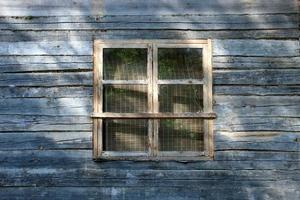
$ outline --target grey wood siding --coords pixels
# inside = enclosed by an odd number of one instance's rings
[[[300,199],[300,62],[299,29],[299,0],[223,0],[154,0],[150,1],[128,0],[0,0],[0,7],[0,199],[221,199],[285,199],[292,200]],[[91,141],[92,127],[90,116],[92,109],[92,40],[102,39],[213,39],[213,48],[214,110],[218,116],[214,124],[215,146],[215,159],[211,161],[187,162],[144,162],[120,161],[95,163],[92,159]]]

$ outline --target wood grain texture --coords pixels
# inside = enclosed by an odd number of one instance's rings
[[[215,13],[229,14],[233,13],[237,14],[260,13],[293,13],[298,12],[296,0],[291,0],[283,2],[279,0],[261,0],[249,1],[229,0],[225,2],[221,2],[216,0],[206,0],[202,1],[190,0],[183,1],[175,0],[162,0],[164,1],[157,0],[142,2],[135,0],[125,0],[121,2],[116,0],[100,0],[102,1],[89,0],[85,1],[81,0],[72,0],[54,1],[46,0],[41,2],[37,0],[27,1],[16,0],[16,1],[3,0],[0,5],[1,9],[0,10],[1,16],[50,16],[73,15],[149,15],[156,14],[154,15],[165,14],[177,15],[184,14],[217,14]]]
[[[0,194],[3,199],[192,199],[238,200],[243,199],[299,199],[300,194],[299,187],[300,114],[299,5],[299,0],[228,0],[224,1],[214,0],[158,0],[148,1],[126,0],[121,1],[113,0],[42,0],[1,0],[0,5],[0,188]],[[92,161],[92,118],[91,120],[93,87],[92,82],[93,50],[93,39],[207,39],[213,39],[213,110],[218,116],[214,124],[215,159],[211,160],[192,162],[159,162],[109,161],[97,163]]]
[[[276,14],[228,15],[230,14],[222,15],[194,15],[190,14],[182,15],[153,15],[141,16],[139,17],[126,15],[122,16],[97,16],[47,17],[32,17],[29,19],[25,17],[21,17],[17,18],[13,17],[0,18],[0,29],[5,30],[20,30],[24,31],[55,30],[203,30],[240,30],[244,29],[247,30],[252,29],[256,30],[281,29],[296,29],[298,26],[298,15],[296,14]]]
[[[299,33],[298,29],[278,29],[274,30],[272,29],[270,30],[205,30],[207,31],[195,30],[87,30],[83,31],[79,30],[73,31],[55,31],[57,30],[45,31],[42,30],[38,31],[18,31],[4,30],[0,32],[0,42],[9,42],[40,41],[44,40],[51,41],[66,41],[70,40],[83,41],[90,41],[95,38],[100,39],[138,39],[180,39],[184,38],[195,39],[205,39],[209,38],[220,39],[288,39],[299,39]]]
[[[214,113],[117,113],[105,112],[103,113],[96,113],[92,114],[92,117],[95,118],[101,118],[106,119],[104,118],[111,119],[195,119],[199,118],[208,119],[214,119],[216,118],[216,114]]]
[[[214,40],[213,45],[213,55],[216,56],[270,56],[274,57],[279,56],[299,56],[299,40],[246,40],[236,39],[234,40]],[[0,42],[0,55],[75,55],[92,56],[92,42],[88,41],[38,41],[34,42]]]
[[[203,186],[181,187],[167,187],[163,188],[159,187],[144,187],[140,188],[130,187],[86,187],[82,188],[76,187],[34,187],[4,188],[0,190],[3,197],[8,199],[17,198],[34,200],[43,198],[44,200],[53,199],[54,196],[68,200],[79,199],[96,199],[100,196],[104,199],[130,199],[134,200],[143,199],[156,199],[154,198],[165,199],[169,198],[174,199],[202,199],[200,198],[207,199],[213,198],[220,199],[230,199],[234,200],[247,199],[249,196],[255,198],[263,198],[282,199],[286,197],[290,199],[297,199],[298,195],[293,188],[291,189],[285,186],[273,185],[266,181],[261,183],[266,187],[259,187],[258,181],[252,183],[258,186],[251,186],[251,184],[247,183],[229,188],[223,189],[221,186],[216,189],[207,188]],[[279,182],[283,185],[286,185],[286,182]],[[275,189],[282,191],[280,192],[274,192]],[[213,181],[213,183],[217,183],[217,181]]]

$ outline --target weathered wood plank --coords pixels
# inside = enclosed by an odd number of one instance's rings
[[[300,58],[299,56],[295,57],[287,57],[289,58],[283,57],[237,57],[217,56],[213,58],[214,64],[214,69],[241,69],[245,70],[256,69],[291,69],[300,68]]]
[[[95,169],[91,170],[83,168],[83,167],[79,169],[69,168],[71,169],[41,168],[36,168],[32,169],[28,168],[0,168],[1,184],[3,186],[15,187],[18,186],[38,186],[42,187],[57,186],[79,186],[119,187],[125,184],[132,187],[146,186],[165,187],[166,185],[176,187],[186,186],[187,184],[200,185],[204,185],[201,187],[211,187],[215,181],[220,181],[215,185],[220,187],[223,183],[223,188],[230,188],[233,186],[237,186],[239,182],[242,184],[260,184],[256,181],[272,181],[274,186],[279,182],[284,182],[289,183],[288,188],[296,190],[300,175],[291,170],[149,170],[145,171],[141,170],[124,170],[120,169],[116,170],[112,169]],[[234,181],[233,185],[227,184]],[[188,179],[187,177],[192,177]]]
[[[217,131],[215,132],[216,138],[216,142],[224,142],[228,141],[229,142],[297,142],[299,137],[300,137],[300,133],[298,132],[290,132],[270,131],[251,131],[245,132],[247,131],[241,132],[221,131]]]
[[[187,113],[117,113],[106,112],[102,113],[93,113],[92,116],[94,118],[99,118],[118,119],[193,119],[197,118],[210,119],[214,119],[216,118],[216,114],[214,113],[208,113],[204,112],[200,113],[191,113],[193,112]]]
[[[215,70],[213,74],[214,74],[214,84],[219,85],[298,85],[300,78],[300,69],[288,69],[290,70],[282,69],[261,69],[257,70]]]
[[[57,1],[45,0],[41,1],[37,0],[29,1],[28,0],[24,1],[19,0],[13,1],[9,1],[5,0],[0,2],[0,8],[1,6],[0,12],[1,16],[46,16],[50,15],[54,16],[59,15],[85,15],[93,13],[93,6],[97,6],[98,9],[101,9],[101,3],[99,0],[97,4],[93,4],[97,2],[93,0],[84,1],[80,0],[69,0]]]
[[[300,69],[263,69],[261,70],[214,70],[213,75],[213,79],[214,85],[244,85],[242,86],[251,85],[258,85],[262,86],[275,85],[295,85],[299,84],[300,73]],[[0,86],[11,86],[9,87],[18,86],[92,86],[92,72],[82,72],[79,70],[76,72],[54,73],[46,73],[42,72],[36,73],[12,73],[0,74]]]
[[[0,98],[21,98],[19,97],[27,98],[36,97],[34,98],[50,97],[54,98],[65,97],[88,97],[92,96],[92,86],[83,86],[61,87],[34,87],[4,87],[0,88]],[[294,85],[288,86],[242,86],[238,85],[234,86],[217,86],[219,85],[213,87],[214,91],[214,95],[220,96],[224,95],[229,96],[229,95],[238,96],[284,96],[282,95],[299,96],[300,94],[300,86],[292,86]]]
[[[69,31],[53,31],[55,30],[47,31],[6,31],[4,30],[0,32],[0,42],[9,42],[32,41],[41,41],[45,40],[52,41],[65,41],[69,40],[84,41],[91,41],[95,38],[102,39],[164,39],[182,39],[186,38],[193,39],[205,39],[209,38],[222,39],[299,39],[299,33],[298,29],[278,29],[276,30],[222,30],[212,31],[208,30],[204,31],[178,30],[109,30]]]
[[[241,96],[215,96],[214,98],[216,102],[214,106],[214,112],[217,112],[218,119],[227,118],[230,116],[235,118],[242,117],[264,117],[268,116],[279,117],[299,117],[300,110],[299,103],[300,100],[298,96],[282,97],[279,96],[265,97]]]
[[[39,87],[37,86],[33,87],[27,86],[29,87],[23,86],[25,87],[0,87],[0,98],[21,98],[19,97],[27,98],[34,97],[38,98],[45,97],[50,97],[54,98],[63,97],[91,97],[93,93],[92,86],[88,86],[56,87],[57,86],[49,87]],[[214,91],[214,95],[221,96],[221,95],[246,96],[281,96],[285,95],[294,96],[300,96],[300,86],[287,85],[283,86],[254,86],[228,85],[224,86],[220,85],[213,86]]]
[[[293,13],[298,12],[297,7],[297,0],[290,0],[283,2],[279,0],[257,0],[245,3],[238,0],[227,0],[226,2],[222,2],[215,0],[205,0],[201,1],[193,0],[182,1],[176,0],[156,0],[143,2],[136,0],[126,0],[122,1],[112,0],[107,1],[107,0],[96,1],[92,0],[85,1],[77,0],[69,0],[57,1],[45,0],[41,2],[37,0],[28,1],[14,0],[16,1],[2,0],[0,4],[0,12],[2,16],[49,16],[72,15],[93,15],[97,14],[104,15],[150,15],[169,14],[173,15],[184,14],[213,14],[220,13],[229,14],[233,13],[237,14],[260,13]]]
[[[93,93],[92,86],[85,86],[59,87],[32,87],[28,86],[30,87],[1,87],[0,90],[0,98],[53,98],[72,97],[92,97]]]
[[[218,13],[214,15],[196,14],[166,15],[168,14],[156,15],[140,15],[138,19],[135,15],[96,15],[86,16],[82,15],[72,16],[67,15],[61,16],[30,16],[32,17],[24,16],[12,16],[0,17],[0,25],[7,25],[11,24],[11,26],[16,25],[28,24],[29,25],[37,25],[46,26],[52,24],[67,23],[71,24],[72,23],[115,23],[124,22],[157,23],[162,22],[171,23],[175,22],[180,23],[186,23],[193,22],[197,23],[216,24],[226,24],[230,25],[247,23],[251,23],[255,22],[257,25],[267,23],[281,23],[285,22],[289,24],[290,23],[297,23],[298,19],[297,12],[293,13],[278,13],[270,14],[266,13],[256,14],[228,14]]]
[[[266,117],[255,116],[255,114],[251,115],[251,113],[249,114],[250,116],[246,116],[240,115],[237,112],[236,116],[229,116],[225,118],[218,116],[220,117],[215,120],[215,130],[228,131],[238,132],[239,131],[267,131],[271,130],[276,131],[290,131],[294,132],[296,131],[300,131],[300,116],[298,117],[293,117],[291,118],[278,116],[276,117],[272,117],[270,116]],[[259,111],[259,109],[256,110]]]
[[[26,132],[0,132],[0,139],[1,143],[0,150],[36,150],[41,149],[45,150],[66,149],[91,149],[91,129],[87,132],[81,131],[71,132],[73,131],[53,132],[54,130],[48,130],[52,132],[42,131],[28,132],[29,130],[25,130]],[[263,131],[251,132],[218,132],[214,133],[216,138],[215,145],[216,151],[233,150],[253,150],[276,151],[293,152],[300,151],[300,146],[299,141],[300,136],[299,132],[295,133],[264,132]]]
[[[12,87],[19,86],[92,86],[92,72],[69,72],[67,73],[18,73],[0,74],[0,86],[8,86]]]
[[[224,56],[226,55],[231,56],[274,56],[272,57],[281,56],[299,56],[299,40],[246,40],[235,39],[237,40],[213,40],[214,48],[213,46],[214,51],[213,56]],[[88,41],[40,41],[38,42],[0,42],[0,55],[66,55],[92,55],[92,43]]]
[[[87,64],[92,63],[92,56],[82,56],[78,55],[72,56],[58,56],[52,55],[34,56],[14,56],[8,55],[10,56],[0,56],[0,66],[13,65],[32,65],[30,64],[36,65],[40,64],[41,66],[44,64],[58,64],[56,65],[63,64],[82,64],[86,63]]]
[[[25,115],[21,114],[15,115],[16,114],[8,115],[0,114],[0,132],[19,132],[26,131],[24,132],[33,131],[91,131],[92,129],[91,122],[91,118],[88,116],[46,116],[47,112],[43,113],[43,111],[39,114]],[[14,111],[11,109],[12,113]]]
[[[214,47],[213,48],[213,55],[216,56],[270,56],[275,57],[280,56],[278,57],[287,56],[299,56],[299,40],[288,40],[284,41],[278,40],[277,41],[273,40],[213,40]]]
[[[22,64],[0,66],[0,73],[6,73],[33,72],[56,72],[63,71],[61,72],[76,71],[91,71],[92,69],[92,64],[90,63],[60,63],[58,64],[29,64],[31,65],[25,64],[26,65]]]
[[[175,0],[167,0],[159,1],[161,0],[156,0],[149,2],[141,2],[137,0],[126,0],[121,2],[117,0],[110,1],[104,1],[103,8],[103,14],[106,15],[141,15],[162,14],[181,14],[185,13],[194,14],[207,14],[224,13],[228,14],[235,13],[241,14],[256,13],[281,13],[298,12],[296,8],[296,0],[290,0],[284,3],[282,1],[276,0],[266,1],[268,0],[257,0],[249,2],[242,2],[238,0],[227,0],[226,2],[222,2],[215,0],[206,0],[202,1],[192,0],[185,1]]]
[[[0,29],[5,30],[96,30],[100,29],[111,30],[129,30],[127,29],[138,30],[142,29],[153,30],[162,29],[169,30],[213,30],[254,29],[289,29],[298,27],[298,14],[294,14],[258,15],[183,15],[141,16],[138,18],[135,16],[87,16],[47,17],[32,17],[29,19],[25,17],[11,18],[0,18]]]
[[[14,132],[4,132],[0,133],[1,143],[0,150],[13,150],[20,149],[18,150],[41,149],[91,149],[91,131],[87,132],[81,132],[83,131],[79,132]]]
[[[214,55],[231,55],[264,56],[298,56],[299,45],[299,41],[288,40],[284,41],[274,40],[214,40]],[[11,43],[1,42],[1,47],[0,51],[1,55],[91,55],[91,42],[85,41],[71,41],[59,42],[19,42]],[[25,49],[30,49],[30,51],[25,51]]]
[[[87,55],[91,56],[92,54],[92,42],[86,41],[40,41],[38,42],[17,42],[13,43],[9,42],[1,42],[0,45],[0,55],[48,55],[46,56],[53,55]]]
[[[299,102],[300,101],[298,96],[283,97],[277,96],[266,97],[246,96],[215,96],[214,98],[216,102],[214,106],[214,110],[217,114],[218,118],[227,118],[230,116],[235,118],[242,117],[261,117],[265,116],[282,117],[299,117],[299,111],[300,107]],[[80,115],[89,116],[91,113],[91,100],[90,96],[85,98],[22,98],[0,99],[0,108],[1,114],[27,114],[50,115]]]
[[[225,142],[216,142],[216,146],[215,147],[216,151],[221,151],[228,150],[232,151],[241,150],[247,150],[266,151],[275,151],[294,152],[298,152],[300,155],[300,146],[299,142],[280,142],[282,143],[276,142],[233,142],[227,141]]]
[[[50,98],[39,98],[25,99],[21,98],[17,99],[16,98],[10,99],[0,99],[0,112],[3,116],[3,114],[10,114],[33,115],[51,115],[55,116],[59,115],[64,116],[68,115],[75,116],[90,116],[92,109],[92,99],[87,97],[88,98],[56,98],[58,99]]]
[[[237,150],[241,149],[248,150],[272,151],[299,152],[300,150],[300,141],[299,143],[300,136],[300,132],[290,132],[262,131],[240,132],[232,132],[218,131],[215,133],[216,143],[216,150]]]
[[[198,170],[150,170],[146,171],[140,170],[111,170],[95,169],[91,170],[85,169],[79,169],[75,170],[71,168],[70,170],[49,169],[49,173],[42,168],[32,169],[25,168],[17,169],[13,168],[11,169],[4,168],[0,169],[1,185],[6,187],[27,186],[37,186],[41,187],[58,186],[79,186],[119,187],[125,184],[132,187],[143,186],[148,186],[165,187],[166,185],[176,187],[186,186],[187,184],[200,185],[206,185],[204,187],[208,187],[216,181],[220,182],[215,186],[220,186],[223,182],[223,188],[233,187],[227,183],[235,182],[234,186],[237,186],[239,182],[247,184],[255,184],[256,181],[273,181],[274,185],[276,185],[276,181],[290,183],[287,188],[294,189],[297,187],[298,174],[293,171],[284,170],[280,171],[266,170]],[[186,179],[186,177],[191,177],[190,179]]]
[[[92,86],[88,86],[56,87],[57,86],[49,87],[41,87],[35,86],[37,87],[23,87],[0,87],[0,98],[19,98],[21,97],[26,98],[30,98],[34,97],[35,98],[50,97],[54,98],[69,97],[91,97],[93,92],[92,90]],[[233,85],[221,86],[217,85],[213,87],[214,91],[214,95],[220,96],[223,95],[230,96],[228,95],[239,96],[281,96],[285,95],[296,96],[300,96],[300,86],[292,86],[294,85],[286,86],[249,86]]]
[[[247,160],[283,160],[298,161],[298,163],[300,159],[299,152],[291,152],[271,151],[251,151],[245,150],[237,151],[239,150],[232,151],[230,150],[226,151],[221,150],[223,151],[216,151],[215,156],[215,160],[238,160],[242,161]]]
[[[233,96],[237,95],[252,96],[250,95],[257,96],[279,96],[288,95],[292,96],[295,95],[299,96],[300,94],[300,86],[286,85],[266,86],[244,86],[236,85],[230,86],[232,85],[222,86],[217,85],[213,87],[215,96],[216,95],[233,95]]]
[[[94,187],[96,186],[88,187],[17,187],[4,187],[0,189],[1,196],[5,199],[9,199],[40,200],[38,199],[52,200],[53,198],[69,200],[86,199],[112,199],[129,199],[133,200],[146,199],[188,199],[193,200],[200,199],[235,200],[248,199],[251,197],[258,199],[272,198],[274,200],[279,200],[287,198],[290,199],[298,199],[298,192],[297,190],[286,187],[287,183],[278,181],[275,184],[271,182],[265,181],[259,184],[257,180],[256,184],[248,184],[239,182],[240,186],[233,186],[225,189],[220,186],[211,186],[211,188],[205,187],[205,184],[196,186],[172,187],[168,186],[162,187],[151,187],[147,186],[143,187]],[[213,183],[217,183],[217,181],[213,181]]]
[[[257,154],[257,159],[242,160],[234,160],[230,159],[230,151],[226,160],[213,160],[194,162],[180,163],[182,162],[172,162],[168,161],[164,162],[148,162],[142,161],[138,162],[132,161],[117,161],[95,162],[92,159],[92,150],[49,150],[45,151],[39,150],[30,150],[28,151],[10,151],[9,155],[6,151],[0,151],[0,155],[1,167],[6,168],[14,167],[20,168],[24,167],[29,168],[41,168],[49,166],[53,168],[67,169],[84,167],[86,169],[113,169],[117,170],[120,169],[143,170],[155,169],[166,170],[193,170],[234,169],[261,169],[265,170],[278,169],[300,169],[299,162],[296,160],[289,160],[285,159],[281,160],[275,160],[276,156],[276,152],[265,152],[261,155]],[[294,155],[294,153],[287,152],[285,153],[277,152],[279,156],[283,154],[288,155]],[[239,155],[240,151],[235,151],[235,158]],[[251,151],[248,154],[254,156],[255,152]],[[265,154],[271,156],[267,159],[264,159]],[[223,154],[223,159],[226,154]],[[241,158],[244,155],[240,155]]]
[[[80,184],[87,186],[92,183],[98,186],[121,186],[125,180],[129,186],[136,186],[140,182],[142,187],[146,183],[153,184],[153,181],[157,181],[159,185],[165,182],[173,181],[170,186],[182,186],[182,182],[199,182],[211,180],[218,180],[222,182],[227,182],[226,177],[230,182],[234,179],[238,182],[258,180],[265,181],[276,181],[299,180],[299,174],[295,174],[292,170],[240,170],[233,171],[229,170],[151,170],[144,171],[142,170],[112,169],[93,169],[91,170],[82,168],[75,168],[65,169],[55,169],[43,172],[44,168],[37,168],[33,169],[27,168],[14,168],[10,169],[6,168],[1,168],[0,173],[5,178],[1,181],[7,183],[2,186],[17,186],[21,183],[28,185],[35,184],[38,186],[50,186],[57,182],[59,183],[55,186],[65,186],[66,182],[68,178],[75,180],[80,178],[81,176],[85,176],[85,179],[72,182],[69,186],[81,186]],[[19,180],[7,180],[4,175],[17,178]],[[48,177],[51,179],[43,179],[51,181],[42,181],[43,177]],[[60,180],[56,181],[57,176],[62,176]],[[119,179],[119,185],[114,179]],[[102,177],[99,179],[95,180],[95,177]],[[185,177],[191,177],[188,181]],[[38,177],[34,178],[34,175],[39,175]],[[23,173],[25,177],[20,177]],[[291,188],[296,187],[291,184]],[[223,188],[226,188],[225,184]]]

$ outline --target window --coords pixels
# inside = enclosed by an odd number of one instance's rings
[[[93,158],[98,159],[178,160],[193,160],[213,157],[213,138],[212,123],[215,115],[212,111],[212,79],[211,40],[156,40],[110,41],[95,40],[94,45],[94,66],[93,129]]]

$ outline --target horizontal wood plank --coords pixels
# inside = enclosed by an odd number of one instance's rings
[[[216,118],[216,114],[214,113],[113,113],[105,112],[103,113],[93,113],[91,117],[96,118],[118,119],[184,119],[197,118],[210,119],[214,119]]]
[[[42,72],[38,73],[14,73],[0,74],[0,86],[7,86],[11,87],[20,86],[92,86],[92,72],[78,72],[56,73],[47,73]]]
[[[269,56],[275,57],[278,56],[299,56],[299,40],[243,40],[237,39],[235,40],[213,40],[213,55],[216,56]],[[0,55],[67,55],[92,55],[92,42],[88,41],[37,41],[35,42],[0,42]]]
[[[247,117],[268,117],[266,116],[273,117],[290,117],[299,118],[299,110],[300,108],[298,102],[300,101],[298,96],[287,96],[279,97],[281,96],[264,97],[242,96],[214,96],[215,101],[214,110],[217,114],[219,119],[231,117],[235,118],[242,117],[240,118]]]
[[[111,169],[152,170],[158,169],[163,170],[221,170],[225,169],[230,170],[235,169],[239,170],[248,169],[255,169],[270,170],[279,169],[283,170],[287,169],[292,170],[299,170],[299,162],[290,158],[297,155],[296,153],[290,152],[272,152],[238,151],[232,152],[228,151],[222,153],[222,159],[194,162],[172,162],[168,161],[164,162],[150,162],[118,161],[96,162],[92,161],[92,150],[26,150],[28,151],[18,150],[14,151],[10,150],[8,155],[8,151],[0,151],[0,155],[1,167],[4,168],[43,168],[51,166],[51,168],[66,169],[78,169],[82,168],[91,170],[96,169]]]
[[[290,199],[297,199],[298,196],[294,189],[290,189],[287,182],[278,182],[276,183],[268,181],[258,181],[250,183],[242,183],[240,182],[236,185],[232,185],[233,182],[226,184],[233,186],[230,188],[224,188],[220,185],[216,186],[219,181],[213,181],[209,184],[197,185],[178,187],[171,187],[169,186],[161,187],[150,186],[140,187],[83,187],[7,187],[1,188],[1,194],[4,199],[14,199],[12,198],[23,199],[37,200],[39,199],[52,200],[54,196],[60,199],[70,200],[79,199],[96,199],[100,196],[104,199],[117,198],[115,199],[130,198],[131,200],[148,199],[153,199],[157,198],[161,199],[168,198],[174,199],[179,198],[186,199],[187,197],[190,199],[209,199],[213,198],[217,200],[230,199],[235,200],[246,199],[250,196],[260,198],[267,196],[275,200],[280,200],[287,197]]]
[[[21,87],[4,87],[0,88],[0,98],[38,98],[49,97],[53,98],[72,97],[91,97],[93,92],[92,90],[92,86],[75,86],[67,87],[69,86],[62,87],[56,86],[48,87],[34,86],[36,87],[26,86]],[[231,95],[236,96],[300,96],[300,86],[289,85],[275,86],[256,86],[248,85],[244,86],[238,85],[217,85],[213,87],[214,95],[220,96],[224,95],[227,96]]]
[[[203,81],[202,80],[192,79],[187,79],[181,80],[177,79],[179,80],[158,80],[158,84],[177,84],[175,85],[180,84],[192,84],[203,85]]]
[[[58,99],[50,98],[36,98],[28,99],[30,98],[24,99],[20,98],[6,99],[0,99],[0,112],[3,116],[3,114],[10,114],[19,115],[17,114],[26,115],[40,115],[63,116],[90,116],[92,109],[92,99],[88,97],[84,98],[56,98]]]
[[[0,4],[0,12],[2,16],[53,16],[76,15],[136,15],[169,14],[173,15],[184,14],[214,14],[218,13],[229,14],[233,13],[237,14],[260,13],[293,13],[298,12],[297,7],[297,0],[290,0],[283,2],[279,0],[257,0],[245,3],[238,0],[229,0],[225,2],[221,2],[216,0],[206,0],[202,1],[190,0],[185,1],[173,0],[166,0],[162,1],[156,0],[143,2],[136,0],[122,0],[124,1],[110,0],[97,1],[91,0],[84,1],[78,0],[69,0],[57,1],[45,0],[41,2],[37,0],[27,1],[16,0],[16,1],[3,0]]]
[[[58,132],[54,132],[55,128],[54,130],[49,130],[52,132],[41,131],[43,132],[28,132],[29,130],[25,130],[26,132],[1,132],[0,135],[1,141],[1,145],[0,149],[3,150],[32,150],[37,149],[41,150],[58,149],[91,149],[92,145],[91,138],[92,136],[91,131],[87,132],[80,131],[72,132],[66,131]]]
[[[92,54],[92,42],[88,41],[75,41],[71,40],[73,41],[50,41],[28,42],[18,42],[14,43],[8,42],[1,42],[0,45],[0,55],[47,55],[45,56],[54,55],[83,55],[83,56],[87,55],[91,56]]]
[[[252,117],[250,112],[248,115],[239,115],[238,113],[234,116],[233,116],[218,118],[215,121],[215,130],[226,131],[231,131],[235,132],[242,131],[283,131],[290,132],[288,131],[295,132],[300,131],[300,116],[296,117],[286,117],[278,115],[279,116],[255,116],[255,115],[254,111]],[[225,115],[219,114],[223,117]],[[260,111],[257,108],[256,111]]]
[[[257,70],[230,70],[232,71],[224,70],[215,70],[213,73],[213,83],[216,85],[258,85],[262,86],[273,85],[298,85],[300,76],[300,69],[261,69]]]
[[[2,113],[0,116],[0,132],[31,132],[29,131],[36,132],[40,131],[49,132],[54,131],[58,132],[71,131],[91,131],[92,129],[91,119],[88,115],[86,116],[68,116],[68,112],[65,112],[66,115],[56,116],[58,115],[50,115],[58,111],[52,106],[53,111],[50,113],[45,110],[39,114],[35,111],[29,111],[31,106],[27,109],[23,110],[24,113],[21,113],[22,111],[16,114],[12,114],[6,115]],[[27,115],[26,116],[26,112],[31,114]],[[13,109],[10,110],[14,113]],[[62,110],[67,110],[65,109],[62,108]]]
[[[217,56],[213,58],[214,68],[215,69],[241,69],[245,70],[262,69],[299,69],[300,67],[300,58],[299,56],[293,57],[239,57],[221,56]]]
[[[282,85],[266,86],[268,85],[262,86],[256,86],[250,85],[246,86],[236,85],[218,86],[218,85],[213,87],[214,93],[216,95],[227,95],[227,96],[231,95],[236,96],[234,95],[243,96],[290,96],[299,96],[300,94],[300,86],[294,85]]]
[[[251,96],[215,96],[214,110],[220,119],[230,116],[234,118],[243,117],[299,117],[299,111],[300,107],[298,102],[300,101],[298,96],[271,96],[267,97]],[[22,98],[0,99],[0,108],[1,114],[25,114],[48,115],[77,115],[89,116],[91,113],[91,100],[90,96],[85,98]],[[229,113],[235,113],[233,115]]]
[[[186,38],[193,39],[205,39],[209,38],[220,39],[288,39],[299,39],[299,33],[298,28],[294,29],[256,30],[208,30],[204,31],[198,30],[197,31],[193,30],[90,30],[62,31],[58,31],[54,30],[48,31],[18,31],[4,30],[0,32],[0,42],[10,42],[33,41],[41,41],[45,40],[52,41],[66,41],[70,40],[83,41],[91,41],[95,38],[102,39],[137,39],[135,38],[144,39],[182,39]]]
[[[243,29],[247,30],[252,29],[256,30],[281,29],[294,29],[298,27],[298,15],[296,14],[283,14],[235,15],[202,15],[150,15],[137,17],[128,15],[120,16],[80,16],[48,17],[32,17],[29,19],[25,17],[14,17],[0,18],[0,29],[5,30],[39,31],[44,30],[113,30],[192,30],[239,30]]]
[[[283,41],[277,40],[279,41],[271,40],[213,40],[213,55],[216,56],[270,56],[274,57],[281,56],[279,57],[286,56],[299,56],[299,40],[289,40]]]
[[[119,187],[126,183],[126,186],[137,187],[145,185],[159,187],[165,187],[166,185],[176,187],[182,187],[188,184],[199,185],[204,185],[201,187],[211,187],[214,182],[218,181],[217,186],[221,186],[223,183],[223,188],[231,188],[230,183],[234,181],[236,183],[254,184],[258,181],[272,181],[274,186],[278,182],[283,182],[290,183],[287,188],[296,189],[299,176],[292,171],[252,170],[238,170],[234,171],[230,170],[162,170],[149,170],[145,172],[142,170],[120,170],[107,169],[109,170],[97,169],[90,170],[86,169],[60,169],[49,169],[48,173],[45,169],[41,168],[35,169],[30,169],[26,168],[20,169],[11,168],[13,169],[1,168],[0,172],[2,179],[2,185],[7,187],[26,186],[36,186],[45,187],[58,186],[63,187],[68,186],[83,187],[95,186],[104,187]],[[190,179],[186,179],[186,177],[191,177]],[[102,177],[96,179],[94,177]],[[67,182],[71,180],[71,184]],[[86,178],[80,178],[84,176]]]
[[[214,86],[231,85],[247,86],[248,85],[264,86],[285,85],[297,86],[300,75],[300,69],[260,69],[258,70],[214,70],[213,75],[213,82]],[[18,86],[92,86],[92,71],[83,71],[79,70],[74,72],[72,71],[61,72],[59,73],[51,71],[49,72],[45,72],[43,71],[35,73],[6,73],[0,74],[0,86],[7,86],[11,87]]]
[[[41,87],[37,86],[37,87],[26,86],[24,87],[1,87],[0,90],[0,98],[53,98],[74,97],[89,97],[91,98],[93,93],[92,88],[92,86],[70,86],[72,87],[67,86],[59,87],[60,86],[46,87]]]

